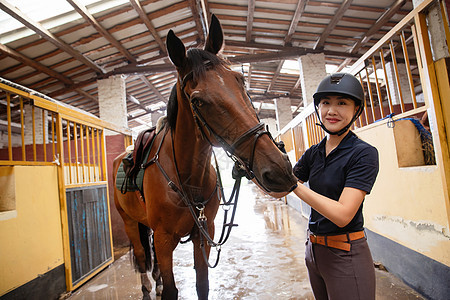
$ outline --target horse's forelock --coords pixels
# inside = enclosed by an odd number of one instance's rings
[[[214,67],[218,65],[224,65],[225,61],[216,55],[204,50],[194,48],[187,51],[188,68],[192,71],[193,78],[194,82],[200,80],[205,74],[207,68],[204,61],[209,61],[208,67]]]
[[[226,61],[215,55],[207,51],[199,49],[194,48],[187,51],[187,72],[192,72],[192,80],[195,82],[202,79],[205,76],[207,67],[204,62],[209,60],[209,67],[214,67],[218,65],[225,65]],[[167,121],[170,128],[175,128],[178,109],[177,96],[177,89],[175,84],[170,94],[168,103],[167,108]]]

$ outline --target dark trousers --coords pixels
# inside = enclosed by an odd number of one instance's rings
[[[317,244],[313,244],[308,240],[306,243],[306,252],[305,259],[310,281],[314,295],[317,300],[355,300],[359,299],[364,300],[370,300],[375,299],[375,272],[372,257],[365,237],[351,242],[351,249],[349,252]]]

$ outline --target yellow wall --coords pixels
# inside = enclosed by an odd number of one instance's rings
[[[387,127],[386,120],[355,131],[358,136],[378,149],[380,157],[380,171],[371,194],[366,197],[364,206],[365,226],[369,229],[448,266],[450,265],[450,241],[449,226],[446,208],[446,198],[443,188],[440,166],[424,166],[399,168],[398,164],[393,129]]]
[[[53,166],[17,166],[13,167],[0,167],[0,177],[13,169],[15,180],[15,190],[16,212],[11,217],[0,219],[0,296],[20,286],[58,266],[64,263],[58,190],[57,168]]]

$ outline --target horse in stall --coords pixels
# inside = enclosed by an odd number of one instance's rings
[[[154,247],[163,285],[162,299],[177,299],[178,291],[175,284],[172,259],[174,250],[182,238],[188,236],[194,247],[194,266],[196,273],[196,286],[198,299],[207,299],[209,291],[208,270],[208,260],[211,244],[202,242],[204,234],[214,237],[214,220],[220,204],[221,190],[218,186],[218,177],[211,162],[213,146],[223,147],[252,180],[267,191],[284,192],[291,190],[297,182],[287,156],[280,151],[260,121],[244,87],[243,75],[230,69],[229,64],[217,55],[223,45],[223,32],[218,19],[213,15],[207,40],[204,49],[191,49],[187,51],[181,40],[170,29],[166,42],[169,57],[177,69],[178,79],[168,104],[167,122],[155,137],[147,162],[140,168],[145,168],[143,179],[143,193],[144,203],[135,193],[129,192],[122,194],[116,187],[114,199],[116,206],[123,219],[127,235],[130,239],[141,276],[144,298],[148,299],[151,288],[150,280],[147,276],[146,251],[140,242],[148,243],[148,238],[142,238],[142,227],[148,227],[153,231]],[[114,160],[114,174],[116,174],[120,163],[126,154],[124,153]],[[204,219],[203,232],[194,218]],[[153,275],[158,284],[158,272],[154,270]]]

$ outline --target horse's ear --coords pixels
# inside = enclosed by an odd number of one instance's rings
[[[169,30],[166,41],[166,45],[170,60],[171,60],[174,65],[178,68],[182,68],[184,64],[184,61],[186,57],[186,50],[184,45],[182,41],[174,34],[173,30]]]
[[[219,21],[215,15],[213,14],[211,18],[211,22],[208,36],[204,49],[205,50],[214,54],[216,54],[221,50],[223,43],[223,34],[221,26]]]

